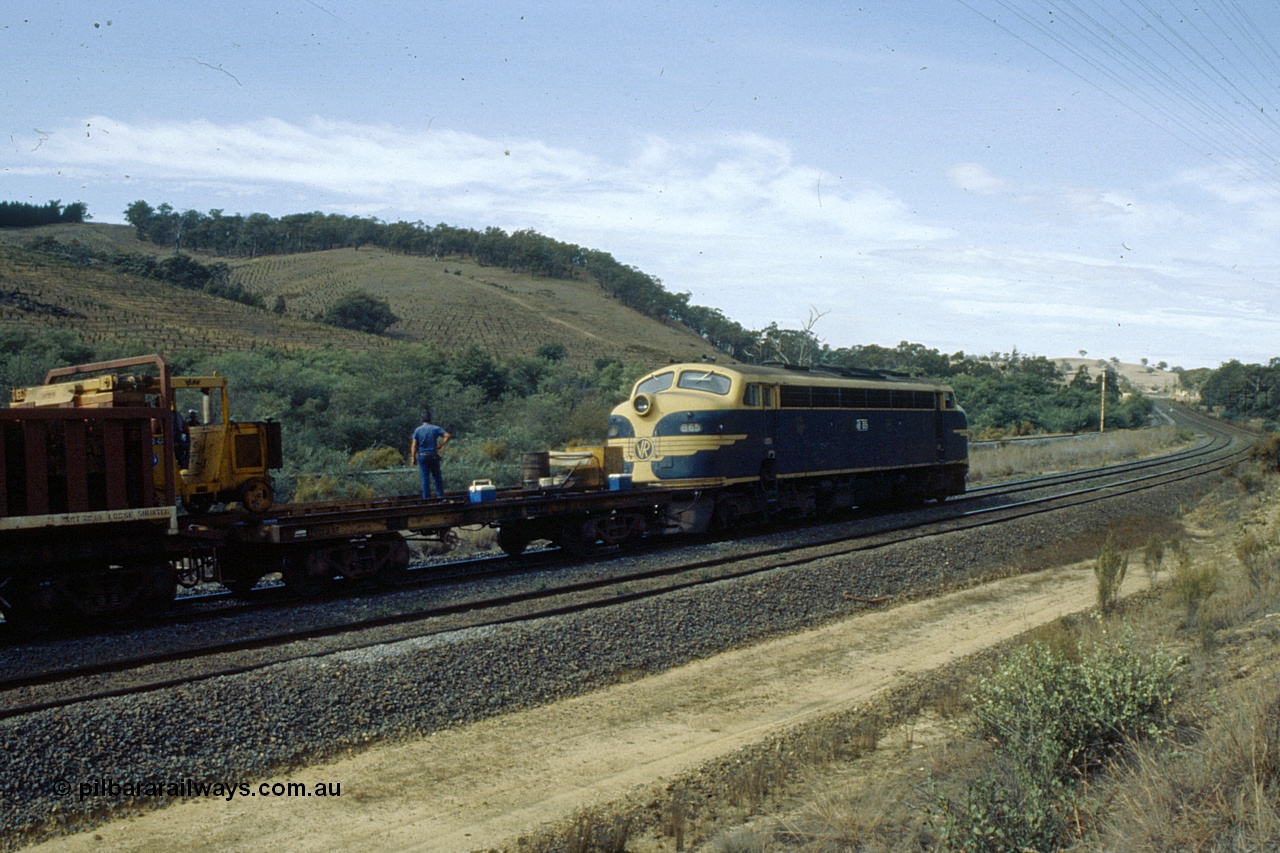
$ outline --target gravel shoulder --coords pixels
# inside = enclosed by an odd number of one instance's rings
[[[1087,609],[1096,599],[1095,581],[1087,563],[994,581],[940,597],[856,616],[691,663],[654,675],[528,710],[517,711],[293,771],[267,782],[341,785],[341,797],[284,798],[253,796],[188,799],[27,849],[157,851],[163,850],[338,849],[460,851],[498,847],[586,806],[603,803],[674,778],[753,743],[831,713],[856,707],[908,678],[937,669],[1063,615]],[[1126,593],[1146,587],[1130,573]]]

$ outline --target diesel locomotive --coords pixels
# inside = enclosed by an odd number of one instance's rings
[[[862,370],[685,363],[662,367],[637,381],[630,399],[613,410],[608,427],[607,445],[620,448],[625,471],[636,486],[660,486],[678,493],[669,523],[684,532],[697,532],[781,514],[804,516],[853,505],[939,501],[964,492],[968,461],[966,416],[950,386]]]

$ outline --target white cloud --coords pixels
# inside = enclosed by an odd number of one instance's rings
[[[1010,192],[1010,187],[1008,183],[994,174],[985,166],[975,163],[962,163],[951,166],[947,171],[948,177],[955,186],[963,190],[983,195],[996,195]]]
[[[496,139],[435,127],[370,126],[317,118],[297,124],[271,118],[223,125],[205,120],[130,123],[97,116],[48,133],[39,146],[16,143],[0,155],[3,174],[32,176],[34,184],[72,177],[98,190],[109,184],[131,199],[277,215],[315,209],[473,227],[533,228],[556,238],[602,249],[750,326],[802,325],[811,308],[831,312],[818,331],[835,346],[912,339],[950,351],[1012,348],[1054,355],[1085,349],[1152,356],[1182,363],[1215,363],[1223,353],[1265,361],[1277,338],[1280,303],[1266,286],[1276,271],[1270,237],[1278,218],[1274,207],[1200,206],[1175,193],[1183,184],[1123,191],[1108,187],[1023,186],[974,161],[953,166],[945,173],[950,186],[917,189],[917,197],[799,160],[792,146],[761,134],[741,132],[687,137],[637,136],[627,154],[611,160],[582,149],[517,138]],[[929,220],[913,212],[919,205],[931,211]]]
[[[535,140],[495,140],[449,130],[358,125],[319,119],[300,125],[273,119],[226,125],[204,121],[127,123],[96,115],[83,121],[83,128],[52,133],[41,147],[10,164],[10,172],[79,174],[94,180],[121,174],[157,184],[221,184],[229,194],[267,194],[272,187],[324,192],[340,209],[384,209],[389,217],[450,216],[493,225],[496,212],[513,220],[508,227],[563,227],[569,240],[575,227],[614,232],[644,227],[680,240],[784,233],[799,241],[809,234],[834,240],[935,240],[947,231],[917,222],[900,198],[880,187],[852,185],[795,162],[787,144],[747,132],[681,142],[651,137],[625,162],[605,162],[581,150],[553,147]]]

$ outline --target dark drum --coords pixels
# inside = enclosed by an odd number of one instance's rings
[[[522,489],[535,492],[539,487],[540,479],[550,477],[550,455],[548,451],[522,452],[521,471]]]

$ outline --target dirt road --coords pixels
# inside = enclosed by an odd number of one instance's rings
[[[549,706],[499,717],[404,744],[375,748],[354,757],[306,768],[270,782],[341,785],[341,796],[280,798],[257,796],[191,800],[30,849],[63,851],[294,850],[464,851],[489,848],[589,804],[611,800],[639,787],[666,779],[785,728],[859,704],[908,675],[932,670],[1063,615],[1087,609],[1096,601],[1096,584],[1088,565],[1003,580],[940,598],[867,614]],[[1140,581],[1130,576],[1125,591],[1140,589]]]

